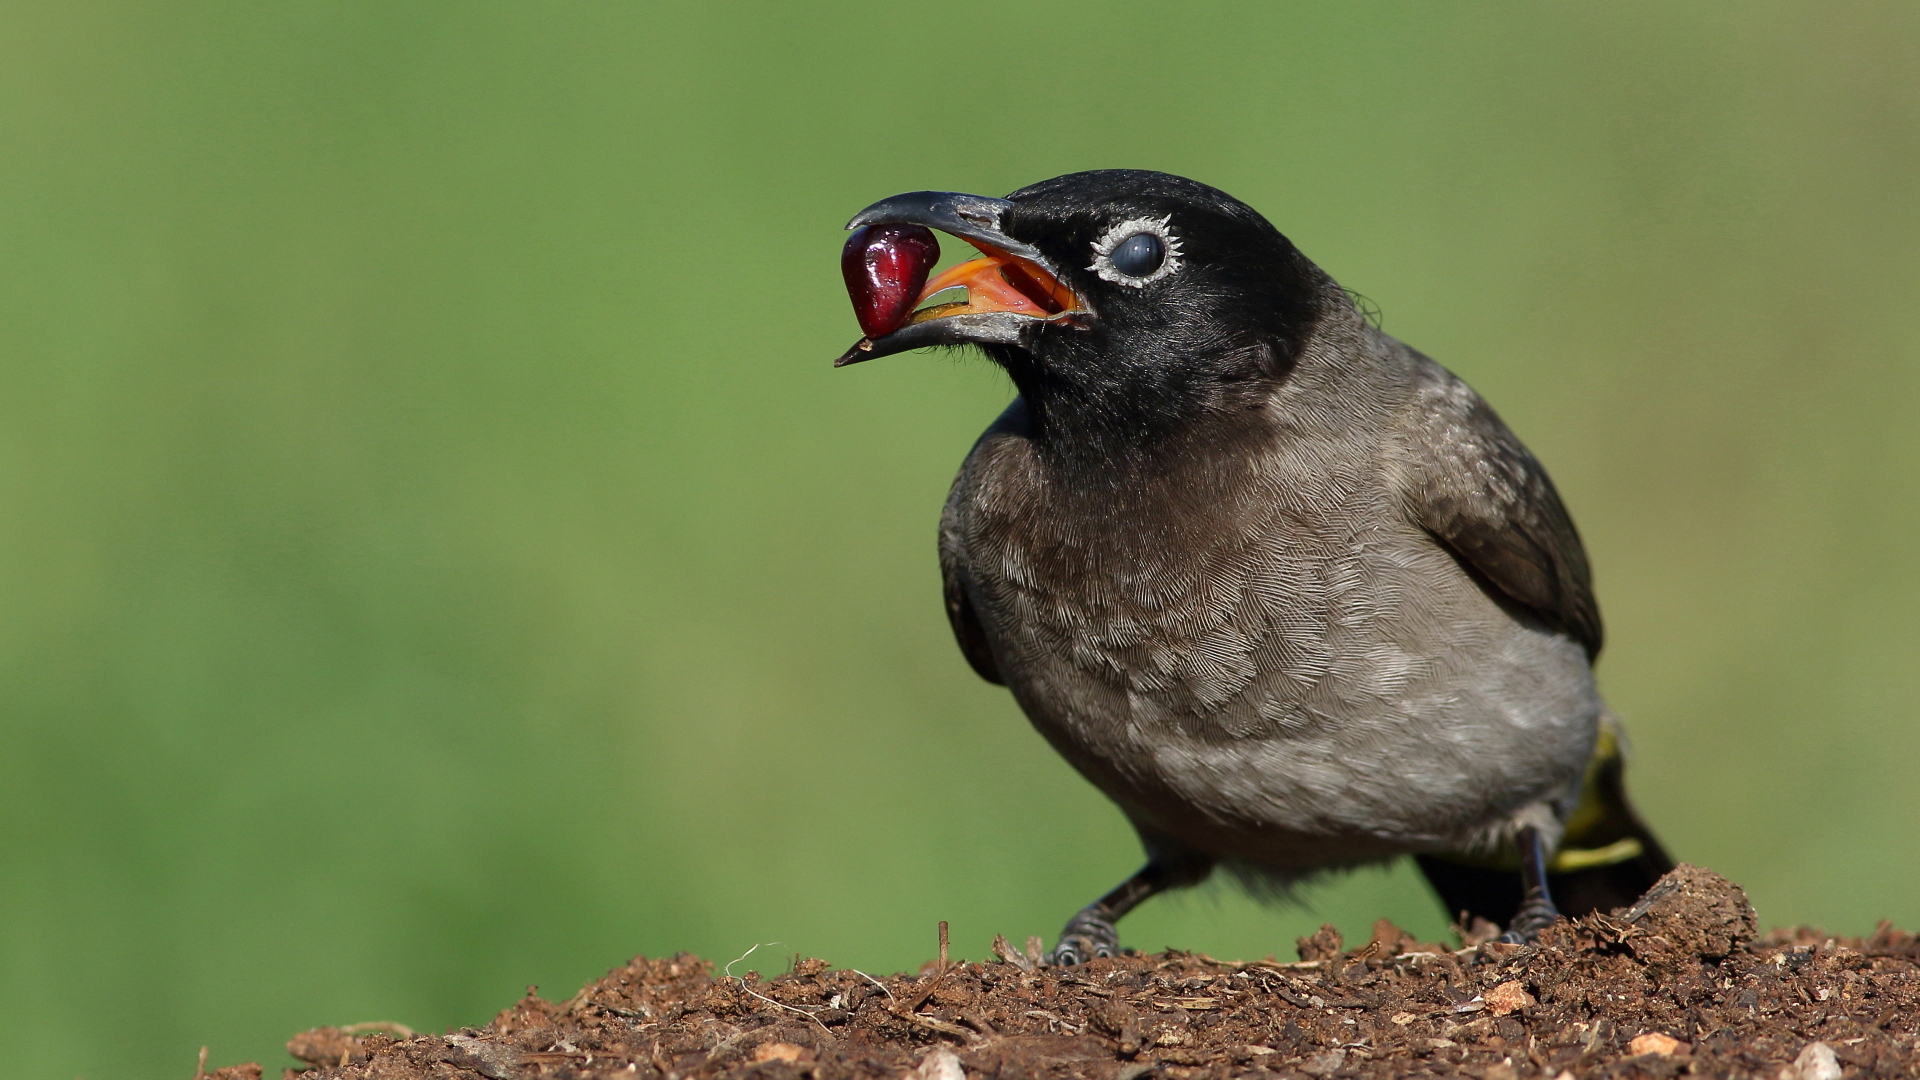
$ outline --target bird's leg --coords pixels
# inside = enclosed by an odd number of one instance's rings
[[[1523,888],[1521,905],[1500,940],[1509,943],[1531,943],[1541,931],[1561,917],[1549,891],[1547,876],[1548,858],[1536,827],[1528,826],[1518,830],[1515,839],[1519,850]]]
[[[1067,922],[1055,947],[1047,956],[1047,963],[1056,966],[1069,966],[1081,964],[1095,957],[1109,957],[1119,954],[1119,945],[1114,922],[1165,887],[1158,879],[1156,862],[1150,860],[1144,867],[1094,902],[1080,910]]]
[[[1211,861],[1182,860],[1155,853],[1141,869],[1104,895],[1075,914],[1064,927],[1059,942],[1047,955],[1047,963],[1056,967],[1081,964],[1095,957],[1114,957],[1120,951],[1114,923],[1149,898],[1168,889],[1196,883],[1211,870]]]

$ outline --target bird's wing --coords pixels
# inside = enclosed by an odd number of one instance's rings
[[[1592,589],[1589,565],[1579,535],[1544,468],[1474,390],[1433,361],[1418,356],[1407,493],[1411,512],[1420,524],[1498,592],[1579,641],[1593,658],[1602,645],[1602,625]]]
[[[988,682],[1005,686],[983,626],[967,589],[968,562],[962,514],[975,485],[981,482],[979,463],[985,446],[999,438],[1025,438],[1029,429],[1024,402],[1017,397],[981,436],[962,465],[944,509],[940,526],[939,551],[946,611],[958,645],[975,672]]]
[[[960,569],[943,534],[941,561],[946,611],[954,634],[961,651],[977,674],[990,683],[1004,685],[977,614],[966,591]]]

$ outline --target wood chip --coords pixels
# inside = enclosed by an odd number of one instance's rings
[[[1535,999],[1517,980],[1498,984],[1481,997],[1488,1011],[1497,1016],[1504,1016],[1537,1004]]]

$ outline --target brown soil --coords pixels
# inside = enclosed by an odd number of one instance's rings
[[[325,1028],[295,1036],[288,1050],[311,1067],[302,1080],[585,1080],[828,1080],[841,1077],[970,1080],[986,1077],[1088,1077],[1104,1080],[1301,1077],[1469,1076],[1485,1080],[1702,1075],[1800,1080],[1920,1075],[1920,942],[1885,925],[1869,939],[1835,939],[1807,929],[1756,936],[1753,913],[1737,885],[1684,864],[1631,909],[1559,923],[1531,947],[1483,943],[1460,951],[1421,946],[1383,920],[1365,946],[1345,952],[1331,927],[1299,943],[1302,963],[1229,963],[1181,952],[1098,960],[1074,970],[1036,967],[1025,953],[996,941],[999,962],[930,964],[917,974],[877,978],[803,959],[778,978],[730,977],[693,956],[632,961],[559,1004],[530,995],[482,1027],[435,1036]],[[260,1076],[256,1065],[206,1074],[226,1080]]]

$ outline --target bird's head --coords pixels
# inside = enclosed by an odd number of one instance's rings
[[[1181,177],[1139,170],[1102,170],[1065,175],[1021,189],[1002,199],[943,192],[915,192],[884,199],[861,211],[848,226],[867,235],[890,226],[921,226],[959,236],[982,254],[927,281],[917,299],[923,305],[890,332],[862,339],[836,362],[843,365],[929,345],[976,344],[1009,372],[1037,419],[1109,439],[1145,440],[1210,411],[1262,400],[1287,375],[1322,311],[1333,284],[1258,212],[1218,190]]]

